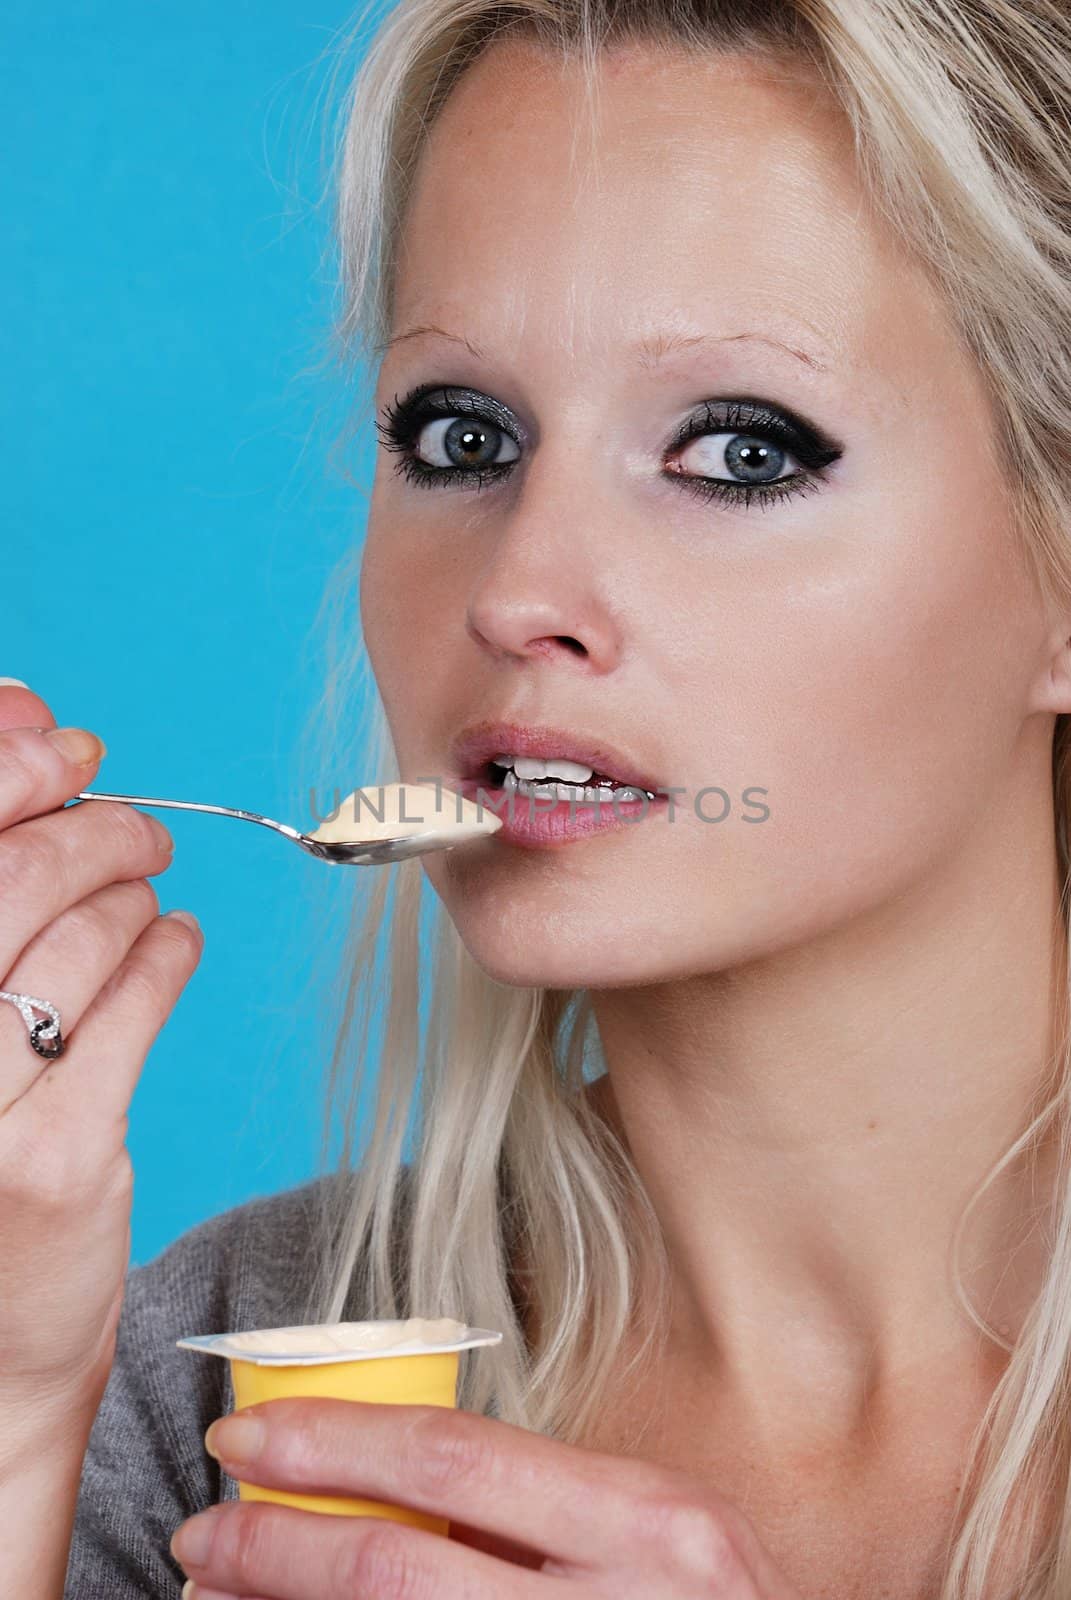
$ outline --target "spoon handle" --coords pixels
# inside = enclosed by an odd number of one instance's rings
[[[165,807],[220,814],[261,824],[277,831],[294,840],[299,840],[303,837],[300,832],[292,827],[247,810],[200,803],[188,802],[152,797],[143,797],[95,792],[84,792],[74,796],[78,800],[112,800],[130,804]]]

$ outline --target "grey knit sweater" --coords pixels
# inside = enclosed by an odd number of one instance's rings
[[[182,1521],[219,1501],[237,1499],[237,1485],[204,1450],[203,1436],[211,1422],[235,1406],[228,1362],[174,1346],[186,1335],[292,1324],[301,1321],[312,1262],[309,1244],[317,1181],[232,1208],[189,1230],[149,1263],[128,1269],[114,1363],[94,1424],[84,1463],[63,1600],[180,1600],[185,1575],[169,1553],[169,1540]],[[358,1320],[368,1311],[347,1303],[343,1318]],[[402,1201],[408,1193],[403,1168]]]

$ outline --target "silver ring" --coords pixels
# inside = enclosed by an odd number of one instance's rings
[[[29,1042],[36,1053],[47,1059],[54,1059],[62,1053],[66,1046],[61,1032],[59,1011],[51,1003],[33,996],[0,990],[0,999],[14,1004],[21,1014],[29,1032]],[[39,1019],[33,1016],[31,1006],[48,1014],[47,1018]]]

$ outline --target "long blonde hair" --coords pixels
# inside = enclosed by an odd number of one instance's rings
[[[415,861],[344,876],[354,924],[341,953],[342,1013],[328,1051],[315,1268],[307,1320],[449,1314],[504,1333],[502,1344],[464,1356],[459,1404],[576,1443],[614,1400],[610,1377],[656,1371],[669,1291],[664,1241],[632,1161],[580,1092],[602,1061],[588,994],[500,985],[473,963]],[[400,0],[379,17],[344,100],[337,158],[340,352],[364,383],[390,330],[393,262],[408,190],[426,133],[460,73],[484,48],[517,30],[580,64],[594,123],[599,49],[621,41],[667,50],[748,52],[774,65],[815,72],[849,117],[860,171],[877,204],[936,277],[964,341],[988,381],[1004,467],[1015,496],[1014,534],[1047,596],[1071,596],[1071,21],[1060,0],[515,0]],[[1009,1356],[973,1442],[938,1600],[988,1600],[1013,1519],[1026,1505],[1033,1564],[1014,1584],[1015,1600],[1066,1600],[1071,1594],[1071,1418],[1071,1180],[1063,1131],[1071,1069],[1066,1020],[1071,975],[1060,943],[1054,1053],[1030,1119],[967,1206],[956,1239],[954,1281],[968,1315]],[[1058,1133],[1061,1159],[1046,1279],[1014,1345],[983,1321],[961,1290],[957,1244],[974,1205],[1009,1162],[1030,1158],[1047,1130]],[[400,775],[358,632],[352,561],[330,591],[344,642],[311,723],[320,772],[337,771],[363,676],[372,738],[348,770],[378,780]],[[1067,930],[1071,739],[1060,715],[1053,743],[1055,842],[1063,879],[1057,931]],[[366,37],[370,8],[358,18],[338,57]],[[336,908],[322,930],[325,947],[338,949]],[[640,1261],[646,1274],[642,1321],[635,1291]],[[539,1305],[534,1333],[521,1303]]]

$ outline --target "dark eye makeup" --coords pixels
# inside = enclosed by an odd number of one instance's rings
[[[725,435],[725,464],[738,478],[714,478],[668,469],[663,477],[705,500],[764,506],[819,488],[826,469],[843,454],[843,446],[789,408],[757,399],[708,400],[687,418],[667,445],[667,456],[678,455],[694,440],[712,435]],[[422,460],[416,449],[426,425],[442,418],[453,424],[442,436],[454,447],[485,454],[489,445],[494,459],[508,439],[519,451],[523,445],[522,433],[508,408],[476,389],[424,383],[384,406],[376,426],[383,448],[400,456],[395,470],[414,483],[429,489],[458,484],[477,489],[509,477],[517,458],[437,466]],[[802,465],[790,474],[762,481],[748,475],[776,468],[786,454]]]

